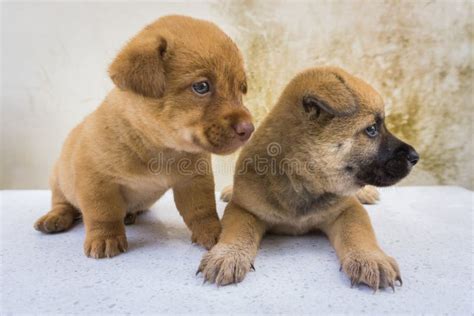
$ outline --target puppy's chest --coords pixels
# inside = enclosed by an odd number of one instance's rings
[[[124,197],[127,202],[129,209],[143,210],[150,206],[170,188],[174,185],[173,176],[162,174],[155,174],[153,170],[147,169],[139,172],[126,174],[119,178],[118,182],[121,186],[121,190]]]
[[[136,211],[145,209],[149,207],[164,194],[167,190],[171,188],[177,183],[186,179],[171,163],[176,160],[178,155],[171,155],[164,151],[152,156],[148,159],[144,160],[135,160],[135,168],[130,168],[116,179],[121,186],[122,193],[128,205],[129,211]]]
[[[140,178],[128,179],[122,182],[121,191],[128,205],[128,210],[143,210],[148,208],[168,190],[171,186],[170,181],[163,177],[152,178],[150,177],[142,177]]]
[[[275,233],[290,234],[295,235],[307,233],[307,232],[317,230],[321,224],[337,216],[337,208],[336,206],[339,200],[337,196],[329,193],[316,197],[314,197],[291,199],[285,207],[275,214],[275,218],[271,221],[272,223],[270,231]]]
[[[299,235],[307,233],[313,231],[319,230],[323,223],[329,221],[337,216],[336,212],[327,211],[321,212],[299,217],[290,217],[285,220],[281,220],[273,221],[269,226],[269,232],[278,234],[293,235]]]
[[[151,175],[145,175],[145,176],[130,178],[125,180],[122,184],[127,187],[135,191],[148,192],[158,191],[165,190],[169,189],[172,185],[173,181],[172,177],[168,177],[160,175],[161,176]]]
[[[339,199],[337,195],[330,193],[325,193],[319,196],[315,196],[308,194],[301,198],[296,198],[291,201],[288,206],[289,211],[297,218],[302,218],[327,212],[329,210],[336,204]]]
[[[128,167],[121,173],[119,177],[122,184],[133,189],[143,191],[167,189],[173,186],[180,177],[180,173],[176,166],[177,164],[179,168],[178,162],[187,158],[185,155],[180,155],[173,151],[169,150],[165,150],[161,151],[147,153],[139,159],[130,159]]]

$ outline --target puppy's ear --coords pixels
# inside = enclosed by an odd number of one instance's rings
[[[164,37],[158,36],[152,36],[144,37],[139,35],[127,44],[111,64],[109,68],[109,73],[110,77],[117,87],[123,90],[129,90],[147,97],[159,98],[163,95],[165,88],[165,69],[164,64],[169,48],[168,42]]]
[[[355,113],[357,109],[357,99],[341,77],[335,74],[331,74],[322,80],[318,80],[312,84],[311,90],[305,92],[302,99],[302,103],[305,110],[312,117],[318,118],[323,111],[332,116],[340,117],[341,116],[347,116]]]

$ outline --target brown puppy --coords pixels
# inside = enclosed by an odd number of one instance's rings
[[[82,214],[86,231],[84,250],[87,256],[98,258],[114,256],[127,249],[124,221],[132,223],[138,211],[146,210],[169,189],[173,189],[176,206],[192,233],[192,240],[207,248],[215,244],[221,228],[216,211],[210,153],[225,154],[233,152],[249,138],[253,128],[248,110],[243,106],[242,96],[246,91],[246,81],[241,54],[233,41],[212,23],[183,16],[167,16],[146,27],[128,43],[118,55],[108,70],[117,88],[112,90],[100,106],[69,134],[50,180],[52,195],[52,210],[36,222],[35,228],[46,233],[63,231],[71,227],[76,217]]]
[[[367,212],[353,195],[364,185],[386,186],[391,185],[407,175],[419,158],[415,150],[392,135],[384,124],[384,104],[379,94],[363,81],[337,68],[315,68],[303,72],[295,77],[287,86],[277,104],[242,151],[237,163],[232,200],[227,207],[222,221],[223,229],[218,243],[203,258],[198,271],[202,272],[206,280],[222,285],[242,281],[254,261],[260,241],[265,232],[292,234],[302,234],[315,230],[320,230],[327,234],[339,257],[342,268],[354,283],[363,282],[376,289],[394,285],[395,280],[401,281],[399,269],[395,260],[384,253],[378,245]]]

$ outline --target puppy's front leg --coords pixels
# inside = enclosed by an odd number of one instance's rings
[[[328,236],[341,262],[341,266],[343,270],[349,277],[352,285],[360,283],[364,283],[372,287],[375,291],[379,288],[384,288],[390,286],[393,290],[396,279],[401,283],[399,268],[397,262],[393,258],[388,256],[381,250],[376,241],[375,235],[366,211],[356,199],[357,198],[353,197],[348,199],[347,203],[344,207],[344,211],[333,221],[323,226],[322,229]]]
[[[95,258],[112,257],[117,255],[127,250],[127,241],[125,233],[124,218],[126,210],[126,206],[118,186],[113,184],[102,184],[95,186],[89,183],[85,189],[78,194],[79,205],[82,212],[86,231],[86,239],[84,245],[84,251],[87,256]]]
[[[218,244],[211,249],[202,259],[198,271],[203,273],[205,281],[222,285],[241,282],[244,278],[247,272],[253,267],[253,263],[262,237],[265,231],[265,224],[255,216],[231,201],[226,208],[222,222],[223,229]]]
[[[189,181],[181,181],[177,186],[173,187],[174,198],[177,209],[183,218],[186,224],[192,233],[192,241],[201,245],[207,249],[209,249],[217,243],[221,229],[221,225],[217,213],[216,208],[214,188],[214,181],[212,175],[196,175]]]

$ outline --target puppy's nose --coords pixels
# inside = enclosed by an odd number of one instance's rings
[[[254,125],[250,122],[239,122],[239,123],[232,125],[232,127],[238,136],[241,141],[245,141],[249,139],[254,130]]]
[[[419,155],[415,150],[415,149],[410,146],[410,147],[407,153],[407,159],[413,166],[416,165],[419,160]]]

